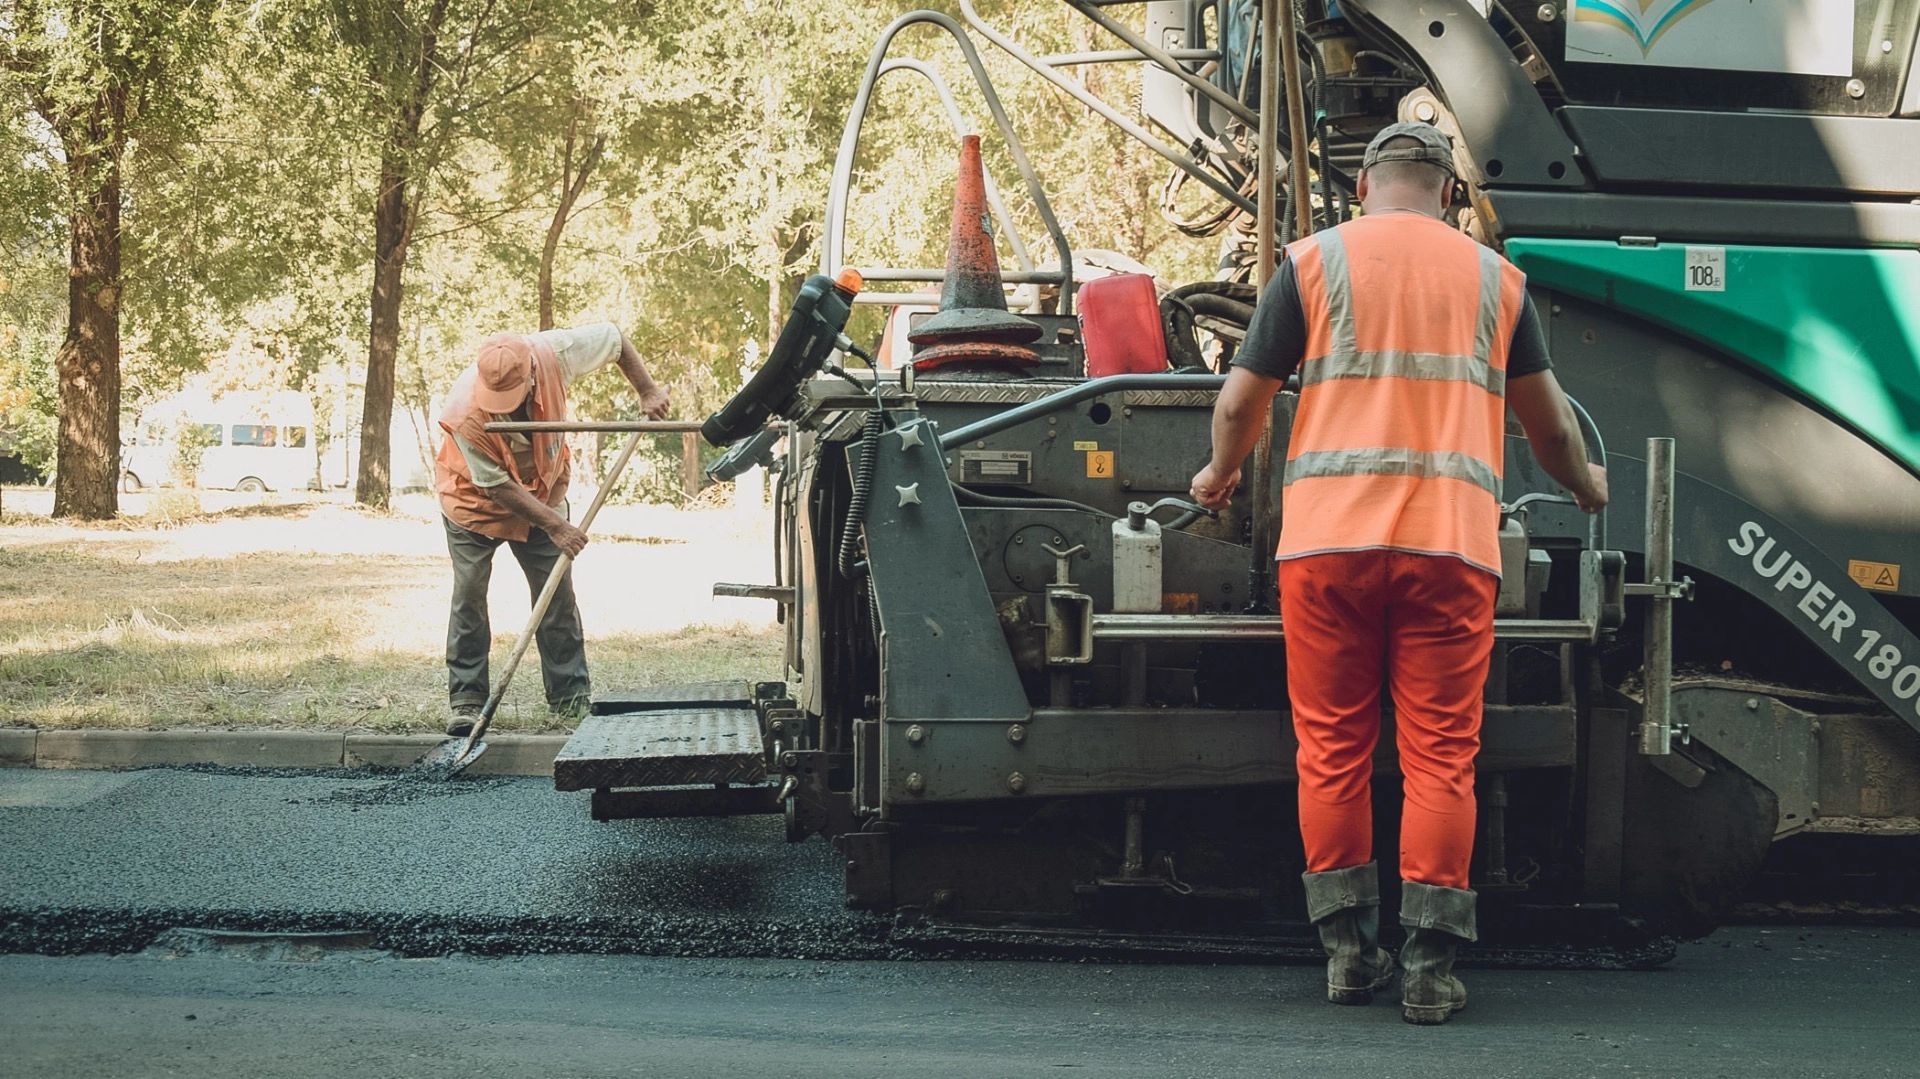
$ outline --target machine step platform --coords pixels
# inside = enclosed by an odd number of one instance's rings
[[[682,683],[646,687],[639,690],[613,694],[594,699],[591,711],[596,715],[611,715],[702,708],[751,708],[753,703],[753,685],[744,680]]]
[[[747,785],[764,783],[767,775],[758,713],[752,705],[751,688],[745,681],[651,687],[631,698],[600,699],[554,760],[554,787],[561,791],[676,787],[694,785]]]

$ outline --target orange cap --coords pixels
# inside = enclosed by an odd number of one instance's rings
[[[864,277],[856,268],[849,266],[842,268],[835,278],[835,284],[840,290],[850,294],[858,294],[864,286]]]
[[[516,334],[502,333],[491,336],[482,343],[476,361],[478,379],[474,391],[475,402],[484,410],[496,414],[507,414],[516,410],[525,399],[531,387],[533,358],[532,348],[525,338]]]

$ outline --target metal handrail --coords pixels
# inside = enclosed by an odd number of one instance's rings
[[[883,63],[877,77],[883,78],[892,71],[903,70],[919,74],[932,85],[941,101],[956,136],[978,133],[977,129],[962,112],[947,82],[938,70],[928,63],[913,58],[892,58]],[[1005,205],[997,185],[989,174],[983,177],[986,199],[1000,229],[1006,237],[1016,262],[1023,271],[1033,271],[1033,260],[1021,235]],[[1038,301],[1038,290],[1034,288],[1017,290],[1023,295],[1017,303],[1021,306],[1035,306]],[[863,276],[869,280],[903,280],[881,276],[886,270],[869,271],[863,268]],[[931,280],[942,280],[944,272]]]
[[[1214,84],[1187,71],[1176,56],[1155,46],[1143,36],[1100,10],[1098,6],[1085,0],[1065,0],[1070,6],[1141,54],[1142,58],[1153,62],[1210,99],[1250,127],[1257,128],[1260,122],[1259,115],[1237,98]]]
[[[1062,67],[1108,63],[1149,61],[1153,59],[1136,49],[1097,50],[1068,53],[1047,54],[1038,58],[1050,67]],[[1174,60],[1184,62],[1217,62],[1224,57],[1218,49],[1204,48],[1184,48],[1166,51]]]
[[[899,17],[885,29],[871,54],[837,152],[829,191],[821,272],[831,274],[845,262],[845,226],[853,163],[866,113],[892,41],[906,27],[924,23],[941,27],[954,39],[978,85],[993,120],[1055,246],[1061,265],[1060,314],[1073,313],[1072,250],[975,48],[962,26],[950,16],[934,11],[912,11]]]
[[[1609,463],[1604,436],[1589,412],[1579,401],[1570,394],[1566,397],[1576,413],[1578,421],[1590,438],[1600,466],[1605,469]],[[1605,549],[1607,540],[1607,525],[1606,510],[1603,506],[1599,511],[1592,515],[1589,524],[1589,546],[1595,550]]]
[[[972,0],[960,0],[961,11],[970,26],[1002,50],[1063,92],[1074,98],[1211,190],[1247,213],[1257,212],[1254,203],[1192,158],[1159,139],[1101,99],[1078,85],[1001,33],[979,15]]]
[[[1017,406],[940,435],[942,445],[956,445],[989,436],[1063,409],[1081,401],[1115,392],[1137,389],[1172,390],[1220,390],[1228,376],[1212,374],[1119,374],[1085,381],[1056,393]]]

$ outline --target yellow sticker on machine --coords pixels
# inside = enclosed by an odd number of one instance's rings
[[[1900,578],[1901,567],[1897,564],[1858,560],[1848,560],[1848,573],[1855,583],[1864,588],[1883,591],[1898,591]]]
[[[1072,447],[1076,451],[1095,451],[1099,450],[1099,444],[1097,441],[1085,440],[1075,440]]]
[[[1114,475],[1115,463],[1115,455],[1114,451],[1087,452],[1086,477],[1091,478],[1108,478]]]

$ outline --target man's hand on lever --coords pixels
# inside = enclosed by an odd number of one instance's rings
[[[1572,491],[1572,495],[1578,508],[1589,514],[1596,513],[1605,507],[1610,500],[1607,471],[1602,465],[1588,463],[1589,484],[1583,489]]]
[[[1237,468],[1226,470],[1218,468],[1210,461],[1193,479],[1190,488],[1190,494],[1194,501],[1205,508],[1217,511],[1225,509],[1240,482],[1241,470]]]
[[[1233,367],[1216,402],[1211,427],[1211,456],[1209,462],[1193,479],[1189,492],[1196,502],[1207,509],[1218,511],[1225,508],[1241,481],[1242,465],[1253,450],[1269,420],[1273,398],[1283,385],[1282,380],[1259,374],[1245,367]]]

